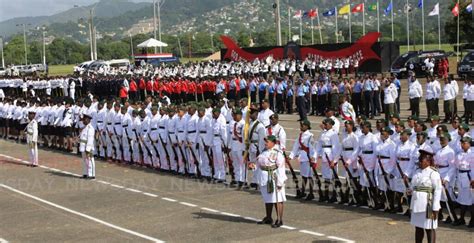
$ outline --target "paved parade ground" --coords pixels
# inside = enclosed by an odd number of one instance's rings
[[[293,241],[310,242],[414,242],[414,229],[409,223],[408,217],[371,210],[334,204],[301,201],[293,199],[295,188],[290,174],[287,187],[288,200],[285,205],[284,226],[278,229],[255,224],[264,216],[264,209],[260,193],[254,190],[237,190],[221,184],[210,184],[191,179],[161,173],[148,169],[118,165],[97,160],[97,180],[81,180],[81,157],[50,150],[39,149],[40,167],[32,168],[25,166],[27,158],[26,145],[0,140],[0,242],[21,242],[30,241],[53,242],[105,241],[116,242],[134,241],[211,242],[221,241],[278,242]],[[437,231],[438,242],[474,242],[474,230],[464,227],[451,227],[440,222],[441,226]],[[296,115],[281,115],[281,123],[288,133],[287,148],[291,148],[299,129]],[[319,136],[321,117],[309,116],[315,136]],[[409,116],[406,97],[402,97],[402,118]],[[292,161],[293,166],[298,170],[298,162]],[[422,103],[422,116],[426,113]]]

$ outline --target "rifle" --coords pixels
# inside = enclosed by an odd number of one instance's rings
[[[133,152],[131,144],[131,140],[128,135],[127,129],[124,129],[125,133],[125,134],[127,137],[128,144],[129,148],[130,157],[133,163],[133,158],[132,154]]]
[[[354,201],[358,201],[355,198],[354,191],[357,190],[357,191],[360,195],[361,189],[356,182],[356,180],[350,171],[348,167],[345,163],[342,155],[341,158],[343,165],[349,178],[348,184],[353,190],[352,197]],[[353,185],[352,187],[351,185],[351,181]]]
[[[165,144],[163,141],[163,140],[160,134],[158,134],[159,138],[160,141],[162,146],[164,149],[168,163],[168,167],[170,171],[171,169],[170,158],[169,153]]]
[[[410,188],[408,182],[404,177],[403,174],[404,176],[404,174],[400,166],[399,162],[396,162],[397,168],[404,183],[406,189],[403,195],[404,195],[405,198],[407,203],[408,207],[410,207],[407,194],[406,195],[406,190],[408,190]]]
[[[143,151],[140,141],[139,137],[140,138],[137,133],[136,130],[134,132],[136,137],[136,141],[138,145],[139,151],[139,153],[142,157],[141,164],[143,164]]]
[[[158,159],[160,162],[160,168],[161,166],[161,158],[158,150],[155,145],[155,143],[151,138],[150,134],[148,132],[148,137],[156,154],[158,158]]]
[[[313,173],[316,178],[317,181],[318,191],[319,198],[323,198],[322,185],[321,180],[318,174],[315,166],[311,165],[311,162],[310,165],[312,169]],[[303,149],[303,151],[305,151],[308,158],[310,160],[309,148],[308,146],[308,150]]]
[[[451,201],[452,201],[448,190],[443,183],[443,188],[442,192],[445,194],[447,199],[446,206],[449,215],[453,221],[457,221],[458,220],[456,215],[452,213],[449,203]]]
[[[184,169],[185,175],[188,175],[188,171],[187,160],[183,151],[181,145],[178,144],[177,146],[178,146],[180,152],[184,165]]]
[[[337,189],[339,186],[339,194],[341,198],[341,201],[343,201],[342,188],[342,182],[341,182],[339,177],[336,171],[335,167],[331,168],[333,175],[335,183],[334,188],[337,194]],[[331,162],[327,153],[325,153],[326,160],[328,161],[328,165],[330,166],[330,162]],[[336,165],[337,167],[337,164]]]
[[[123,161],[123,159],[124,155],[122,143],[120,140],[121,140],[121,139],[120,135],[119,137],[116,131],[115,126],[114,127],[114,132],[119,145],[119,148],[121,152],[121,157]]]
[[[117,158],[117,150],[114,143],[111,135],[110,135],[108,131],[106,131],[106,134],[110,140],[111,141],[113,153],[114,153]]]
[[[300,195],[301,193],[299,186],[299,182],[295,172],[285,152],[283,152],[284,158],[285,156],[285,161],[289,168],[292,175],[292,178],[296,186],[297,195]]]
[[[386,204],[388,204],[385,206],[389,205],[389,199],[388,201],[387,191],[390,190],[390,186],[386,171],[385,171],[381,161],[381,157],[379,155],[378,157],[378,162],[382,172],[382,174],[384,178],[384,182],[386,183],[387,189],[387,190],[383,192],[384,195],[386,200]]]
[[[199,165],[199,161],[198,161],[196,156],[194,152],[192,147],[190,146],[188,146],[188,148],[190,151],[195,163],[197,174],[198,177],[200,178],[202,174],[201,173]]]
[[[229,172],[231,176],[232,181],[235,181],[235,173],[232,159],[231,158],[229,153],[229,149],[223,142],[224,149],[226,153],[227,159],[227,163],[229,167]]]
[[[202,137],[201,138],[202,143],[204,147],[205,148],[203,148],[205,152],[209,162],[209,164],[211,168],[211,177],[213,178],[215,174],[215,170],[212,158],[209,153],[209,151],[205,149],[206,146],[204,141]]]
[[[368,194],[369,198],[368,205],[373,207],[375,206],[375,202],[373,198],[374,194],[373,190],[375,189],[374,185],[371,179],[370,178],[370,174],[368,170],[367,170],[363,161],[361,157],[359,155],[359,162],[362,166],[367,179],[369,185]]]
[[[179,172],[179,163],[177,153],[175,147],[175,146],[172,142],[171,137],[168,133],[168,138],[170,142],[170,145],[174,155],[176,162],[177,167],[177,171],[175,172]]]

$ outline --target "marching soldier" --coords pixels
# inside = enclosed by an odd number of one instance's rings
[[[39,166],[38,165],[38,150],[37,146],[38,140],[38,124],[36,120],[35,121],[36,112],[33,108],[28,111],[28,116],[29,122],[26,128],[26,137],[29,150],[29,152],[30,164],[27,166],[35,167]]]
[[[151,151],[150,152],[150,148],[152,149],[151,141],[148,137],[148,133],[150,132],[150,118],[151,117],[147,116],[146,111],[143,109],[139,111],[140,122],[140,126],[137,132],[138,136],[138,142],[142,152],[143,160],[144,165],[150,168],[153,168],[154,163],[153,159],[153,155]]]
[[[438,212],[441,208],[440,204],[440,200],[442,192],[442,188],[440,175],[434,167],[433,150],[429,149],[427,151],[423,150],[419,150],[420,156],[418,166],[419,167],[416,171],[411,182],[410,190],[407,192],[411,194],[413,199],[410,204],[411,212],[410,222],[415,228],[415,241],[419,243],[423,242],[424,235],[425,231],[429,242],[436,242],[435,237],[436,237],[435,230],[438,226]]]
[[[237,182],[240,189],[244,184],[246,178],[245,177],[246,170],[244,161],[243,154],[245,150],[245,147],[243,139],[245,122],[242,118],[242,111],[238,108],[234,110],[234,120],[230,124],[230,133],[228,145],[229,143],[231,150],[230,154],[232,159],[234,170],[236,184]]]
[[[167,139],[168,135],[168,131],[167,128],[169,120],[168,112],[168,108],[164,107],[160,108],[160,113],[161,117],[158,123],[158,136],[157,138],[159,146],[158,145],[161,162],[160,160],[161,169],[162,169],[166,171],[170,171],[172,170],[171,165],[171,156],[173,156],[168,149]]]
[[[321,127],[323,130],[317,142],[315,151],[317,156],[318,161],[321,161],[321,165],[322,177],[324,180],[325,186],[323,201],[336,202],[337,200],[337,188],[338,186],[340,191],[342,189],[341,185],[337,183],[339,180],[337,172],[337,164],[340,158],[341,150],[339,138],[337,132],[333,129],[334,121],[330,118],[326,118],[322,123]],[[332,180],[333,182],[333,193],[331,198],[329,198],[329,194],[328,187]],[[341,196],[341,202],[343,199]]]
[[[282,150],[285,155],[286,147],[286,133],[284,129],[279,123],[279,115],[276,113],[270,116],[270,126],[266,128],[267,133],[267,137],[268,136],[274,135],[276,137],[277,141],[276,140],[277,148],[281,150]]]
[[[127,107],[123,106],[122,108],[121,106],[122,122],[122,138],[120,142],[122,143],[123,153],[123,161],[127,163],[131,163],[131,158],[132,156],[131,151],[131,147],[129,133],[129,129],[131,128],[132,124],[132,119],[130,115],[127,111]]]
[[[147,135],[147,139],[150,141],[147,153],[149,150],[152,155],[152,163],[154,168],[158,168],[162,169],[163,162],[159,153],[159,143],[158,138],[159,134],[158,125],[161,119],[161,115],[158,111],[158,106],[154,105],[151,108],[150,129]]]
[[[352,188],[352,193],[356,201],[356,202],[352,201],[349,205],[353,205],[356,203],[360,203],[361,199],[357,197],[361,195],[355,195],[356,191],[360,186],[358,181],[359,175],[358,154],[359,156],[359,137],[354,131],[358,128],[355,128],[355,122],[351,120],[346,120],[344,124],[345,124],[345,135],[342,140],[342,150],[341,152],[344,165],[347,169],[346,177],[348,181],[348,188],[346,194],[347,199],[351,190],[348,189]],[[354,179],[351,185],[350,178],[351,177]],[[349,172],[351,176],[347,175]]]
[[[379,206],[374,209],[379,209],[383,206],[381,202],[385,200],[388,204],[389,208],[385,207],[385,211],[394,209],[393,192],[393,188],[390,182],[390,176],[394,170],[394,166],[396,162],[396,144],[389,137],[394,133],[389,127],[385,127],[381,129],[380,140],[382,141],[377,145],[376,150],[376,154],[378,158],[378,162],[376,166],[376,179],[378,188],[383,195],[379,195]]]
[[[210,156],[210,149],[209,149],[211,142],[212,135],[211,132],[211,119],[206,115],[206,111],[204,107],[198,107],[198,118],[196,128],[198,132],[197,143],[198,148],[199,152],[199,157],[201,172],[202,177],[210,181],[214,174],[212,156]]]
[[[123,130],[122,125],[122,119],[121,106],[119,102],[118,102],[114,104],[115,116],[113,120],[113,132],[114,136],[113,137],[113,141],[115,145],[116,151],[116,158],[115,158],[117,162],[123,162],[123,155],[122,138],[122,134]]]
[[[132,156],[133,162],[137,165],[142,165],[143,161],[142,159],[142,155],[140,152],[140,148],[138,132],[141,126],[141,121],[139,116],[139,112],[137,109],[132,111],[132,119],[131,134],[132,152]]]
[[[95,163],[93,155],[95,147],[94,142],[95,144],[95,130],[90,123],[92,118],[89,113],[83,113],[83,123],[85,127],[82,130],[80,136],[80,145],[79,150],[82,154],[83,178],[88,179],[95,179]]]
[[[213,156],[214,168],[215,170],[214,179],[217,180],[217,183],[224,183],[226,179],[225,176],[226,176],[225,163],[222,148],[224,142],[227,141],[226,122],[224,116],[221,115],[221,110],[218,108],[214,108],[212,114],[213,118],[211,121],[212,137],[211,148]]]
[[[255,105],[251,106],[248,116],[250,116],[249,137],[249,143],[248,147],[249,155],[248,161],[252,164],[256,164],[256,159],[265,148],[265,144],[264,140],[266,133],[264,125],[258,119],[258,109]],[[254,172],[252,181],[251,186],[257,189],[256,178],[257,180],[257,175],[259,171],[258,167],[256,168],[251,168]]]
[[[106,151],[107,145],[106,141],[107,141],[106,129],[106,125],[105,121],[106,121],[107,110],[104,106],[104,104],[102,101],[98,103],[97,110],[98,110],[95,118],[98,142],[99,146],[99,151],[98,155],[102,158],[106,158]]]
[[[458,189],[458,195],[455,201],[460,205],[461,211],[460,218],[452,224],[456,226],[461,225],[465,225],[465,214],[468,209],[471,213],[471,219],[468,227],[474,228],[474,216],[473,196],[472,187],[474,183],[474,153],[471,148],[470,149],[472,140],[470,137],[465,137],[460,140],[461,150],[456,156],[454,165],[454,169],[451,175],[456,177],[456,185]]]
[[[362,134],[359,139],[359,162],[363,169],[364,170],[359,170],[360,183],[363,188],[364,192],[362,193],[364,200],[368,202],[370,206],[375,207],[375,176],[374,172],[377,162],[377,158],[375,152],[376,148],[378,144],[378,138],[373,134],[371,130],[371,126],[370,122],[366,121],[361,124]]]
[[[167,148],[168,152],[170,155],[170,160],[171,170],[175,172],[176,173],[178,173],[184,169],[179,168],[179,166],[177,162],[178,158],[176,147],[177,142],[176,137],[176,126],[177,116],[176,116],[174,108],[170,107],[168,111],[168,120],[166,128],[167,130]]]
[[[196,106],[192,105],[188,109],[186,129],[186,147],[187,155],[189,166],[189,173],[193,176],[200,175],[201,171],[200,172],[201,167],[199,165],[199,159],[196,147],[198,136],[197,124],[198,120],[198,115],[196,111],[197,110]]]
[[[393,183],[393,191],[395,192],[394,199],[398,204],[397,208],[394,212],[403,212],[402,203],[402,196],[408,189],[409,182],[412,177],[415,167],[415,162],[411,156],[415,151],[416,146],[408,139],[411,135],[411,129],[404,129],[400,134],[400,143],[397,144],[396,151],[396,157],[397,161],[396,167],[393,172],[394,177],[392,181]],[[406,199],[409,206],[409,199],[408,197],[404,199]]]
[[[265,203],[266,213],[266,217],[261,221],[257,223],[262,224],[272,224],[272,228],[277,228],[283,225],[282,216],[283,218],[283,204],[286,200],[285,189],[285,183],[287,179],[285,168],[285,159],[281,150],[276,147],[276,137],[272,135],[266,138],[266,149],[258,157],[256,161],[256,165],[259,169],[258,184],[259,184],[262,197]],[[272,209],[275,204],[277,219],[273,224],[272,215]]]
[[[313,172],[310,166],[314,166],[314,159],[312,158],[314,153],[313,134],[310,132],[311,126],[310,122],[308,120],[304,120],[300,122],[300,133],[298,138],[294,143],[292,151],[289,156],[289,159],[293,159],[298,158],[300,165],[300,174],[303,180],[301,193],[298,195],[296,195],[296,198],[303,198],[307,196],[306,200],[311,200],[314,198],[313,189]],[[309,191],[308,196],[305,192],[306,185],[309,180]]]
[[[189,174],[189,161],[186,156],[185,152],[186,143],[185,145],[186,139],[186,131],[187,117],[185,112],[185,108],[183,106],[179,106],[181,107],[178,107],[178,112],[176,118],[176,136],[177,142],[176,144],[178,157],[179,169],[179,173],[187,175]]]

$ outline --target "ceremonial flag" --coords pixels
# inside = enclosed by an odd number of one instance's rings
[[[466,7],[466,11],[469,13],[472,13],[472,3],[470,4]]]
[[[364,3],[362,3],[357,5],[352,9],[352,13],[354,13],[363,12],[364,8]]]
[[[371,11],[377,11],[377,4],[372,4],[368,6],[368,10]]]
[[[456,4],[452,10],[453,11],[451,11],[454,16],[457,17],[459,14],[459,5],[457,2]]]
[[[418,8],[422,8],[423,6],[423,0],[419,0],[418,3]]]
[[[337,9],[335,8],[332,9],[325,12],[323,12],[323,16],[327,17],[334,16],[336,13]]]
[[[317,11],[315,9],[311,9],[308,14],[308,17],[312,19],[316,17],[317,15]]]
[[[385,15],[389,15],[387,14],[391,13],[392,9],[393,5],[392,7],[392,2],[390,2],[388,6],[384,10]]]
[[[302,12],[303,11],[300,10],[296,11],[293,17],[293,18],[298,19],[302,17]]]
[[[346,5],[339,9],[339,10],[338,14],[341,15],[349,14],[350,12],[350,4],[348,4]]]
[[[432,11],[427,15],[429,16],[434,16],[439,15],[439,3],[437,3],[434,7]]]
[[[309,12],[307,11],[305,11],[302,16],[304,18],[308,18],[309,16]]]
[[[411,12],[412,11],[412,7],[408,4],[405,4],[404,8],[404,12],[407,13]]]

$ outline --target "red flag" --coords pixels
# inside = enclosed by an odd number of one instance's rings
[[[457,2],[456,4],[452,10],[453,11],[451,11],[454,16],[457,17],[459,14],[459,5]]]
[[[363,12],[364,8],[364,3],[362,3],[357,5],[352,9],[352,13],[354,13]]]
[[[317,17],[317,11],[315,9],[311,9],[309,12],[308,17],[313,18]]]

